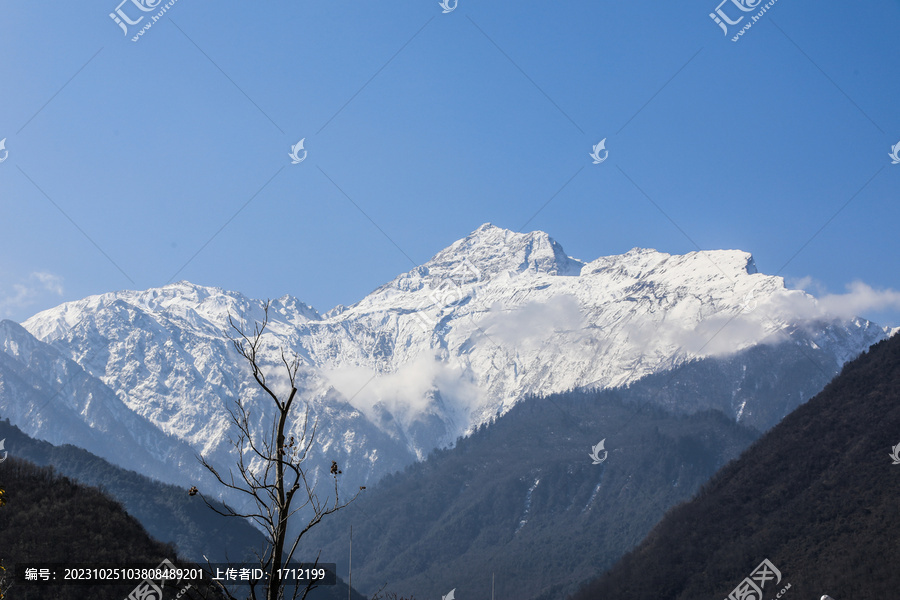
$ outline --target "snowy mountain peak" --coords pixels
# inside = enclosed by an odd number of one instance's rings
[[[839,365],[887,334],[866,321],[826,318],[811,295],[785,288],[782,278],[758,273],[750,253],[737,250],[698,251],[676,256],[643,247],[585,263],[570,256],[545,232],[520,233],[485,224],[422,264],[376,290],[350,307],[336,307],[324,315],[289,295],[272,301],[261,359],[266,368],[278,369],[282,347],[304,358],[297,391],[321,419],[322,452],[356,459],[357,472],[382,473],[443,445],[508,411],[525,396],[588,387],[615,388],[705,357],[726,357],[760,344],[816,349]],[[228,340],[228,315],[260,321],[264,302],[218,288],[180,282],[151,290],[107,293],[64,304],[31,317],[23,327],[113,390],[124,405],[165,432],[227,464],[232,452],[226,408],[238,396],[256,405],[261,423],[271,417],[246,365]]]
[[[180,281],[164,286],[141,291],[127,290],[90,296],[81,300],[65,303],[36,315],[25,322],[32,334],[43,340],[54,340],[65,336],[88,315],[112,311],[119,314],[120,321],[135,324],[142,317],[147,317],[158,322],[162,320],[183,322],[195,327],[209,329],[208,325],[212,323],[225,325],[229,315],[262,318],[261,303],[238,292],[227,291],[221,288],[198,285],[187,281]],[[271,312],[275,320],[282,320],[291,326],[297,327],[307,322],[321,320],[321,315],[312,307],[289,295],[271,301]]]
[[[752,254],[738,250],[695,251],[682,255],[672,255],[652,249],[634,248],[624,254],[601,257],[587,264],[583,270],[582,275],[616,271],[638,280],[664,277],[671,280],[689,280],[697,277],[708,278],[708,283],[713,279],[721,279],[735,283],[744,276],[758,273]]]
[[[442,275],[444,271],[455,269],[460,261],[465,260],[480,272],[480,277],[488,279],[499,273],[517,274],[527,272],[555,275],[578,275],[585,263],[566,255],[561,245],[547,234],[541,231],[522,233],[516,232],[485,223],[463,239],[457,241],[434,256],[425,266],[431,275]]]

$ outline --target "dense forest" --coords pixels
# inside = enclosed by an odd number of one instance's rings
[[[456,598],[490,598],[493,573],[496,598],[561,598],[610,565],[645,536],[668,508],[688,498],[727,461],[738,456],[759,434],[734,423],[718,411],[704,411],[691,415],[675,415],[653,406],[636,407],[626,391],[576,392],[524,399],[499,420],[456,442],[455,448],[436,451],[426,460],[379,481],[340,517],[311,532],[310,543],[346,574],[350,524],[353,528],[353,580],[361,590],[372,591],[387,583],[387,590],[423,598],[439,598],[455,588]],[[605,438],[604,462],[592,465],[591,448]]]
[[[701,597],[724,598],[766,558],[782,573],[781,583],[770,582],[762,591],[772,597],[789,583],[788,599],[818,598],[825,594],[840,600],[866,600],[896,598],[900,585],[900,571],[894,562],[900,551],[900,515],[896,499],[900,498],[900,466],[891,463],[890,449],[900,442],[900,336],[879,343],[850,364],[820,394],[796,410],[704,486],[696,499],[669,512],[649,536],[607,573],[584,588],[573,600],[612,598],[619,600],[686,600]]]
[[[68,478],[56,475],[51,467],[40,467],[10,455],[0,466],[0,486],[4,491],[4,506],[0,507],[0,554],[9,579],[17,563],[34,562],[78,563],[146,563],[159,564],[163,559],[178,560],[173,547],[151,539],[137,520],[97,489],[81,485]],[[135,585],[114,585],[94,586],[72,585],[46,586],[13,582],[7,594],[17,600],[81,600],[86,594],[95,599],[123,600]]]
[[[260,550],[265,542],[262,533],[245,521],[224,518],[187,495],[184,489],[157,481],[135,472],[121,468],[83,449],[70,445],[57,446],[28,436],[7,421],[0,421],[0,439],[6,439],[6,449],[16,456],[42,466],[52,465],[56,472],[88,485],[97,486],[124,506],[127,512],[137,518],[153,538],[173,544],[181,557],[200,562],[205,554],[212,562],[238,561],[251,558],[254,550]]]
[[[196,563],[176,551],[174,544],[164,544],[151,537],[141,523],[105,491],[104,487],[115,487],[139,509],[164,521],[168,509],[171,522],[164,530],[185,529],[180,535],[197,534],[208,545],[195,547],[213,562],[239,561],[235,551],[247,549],[239,543],[247,538],[261,540],[263,536],[255,530],[253,538],[243,533],[250,525],[239,520],[219,517],[185,490],[151,480],[132,472],[122,470],[83,450],[69,446],[58,447],[30,438],[14,427],[0,422],[7,449],[41,455],[48,460],[60,462],[69,472],[83,474],[87,480],[106,482],[102,487],[92,487],[60,474],[54,466],[39,466],[13,455],[0,463],[0,487],[3,506],[0,510],[0,562],[5,568],[5,582],[0,584],[0,591],[11,582],[15,564],[28,562],[85,563],[160,563],[164,557],[180,565]],[[114,585],[93,586],[75,585],[40,587],[34,584],[13,583],[9,598],[66,600],[84,597],[88,591],[91,598],[123,600],[135,585]],[[335,600],[348,598],[347,584],[339,579],[336,585],[318,587],[309,595],[309,600]],[[219,598],[214,590],[194,586],[185,592],[183,598]],[[352,600],[359,600],[363,597],[353,591]],[[238,544],[232,547],[224,545],[238,539]],[[172,598],[181,590],[171,591]]]

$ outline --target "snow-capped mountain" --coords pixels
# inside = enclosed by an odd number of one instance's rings
[[[75,362],[62,356],[59,350],[35,338],[19,325],[9,321],[1,321],[0,326],[0,412],[12,422],[26,424],[31,435],[115,456],[119,464],[127,468],[140,468],[144,474],[155,478],[184,484],[194,480],[211,481],[211,477],[200,468],[193,449],[185,442],[161,430],[158,426],[129,409],[108,386],[88,373]]]
[[[324,315],[290,295],[271,302],[263,359],[275,373],[280,363],[279,348],[286,347],[303,357],[299,392],[319,421],[317,457],[340,461],[353,486],[395,470],[502,414],[526,394],[540,394],[577,388],[621,386],[700,358],[732,355],[760,344],[788,344],[795,350],[827,355],[838,367],[888,333],[863,319],[837,320],[819,310],[815,299],[801,291],[785,289],[783,279],[758,273],[749,253],[727,250],[671,255],[643,248],[586,263],[566,255],[561,246],[543,232],[517,233],[486,224],[420,266],[382,286],[351,307],[338,306]],[[108,293],[65,304],[37,314],[23,324],[27,330],[111,388],[118,400],[134,413],[222,465],[234,464],[233,433],[226,410],[237,397],[247,398],[259,424],[268,423],[272,413],[227,337],[229,315],[260,321],[263,302],[232,292],[182,282],[156,289]],[[809,397],[792,399],[785,412]],[[92,428],[90,414],[80,416]],[[735,408],[735,419],[746,416]]]

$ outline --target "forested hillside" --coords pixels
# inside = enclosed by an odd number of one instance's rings
[[[181,557],[202,562],[204,554],[213,562],[238,561],[253,557],[253,550],[260,550],[265,542],[262,534],[247,522],[221,517],[201,503],[192,501],[185,489],[153,480],[138,473],[120,468],[89,452],[71,445],[56,446],[30,437],[8,422],[0,421],[0,439],[6,439],[6,448],[13,455],[43,466],[52,465],[56,472],[88,485],[99,486],[111,497],[121,503],[128,512],[139,520],[153,538],[173,544]]]
[[[158,564],[165,558],[177,562],[174,547],[151,539],[138,521],[98,489],[81,485],[71,479],[55,474],[52,468],[39,466],[11,456],[0,464],[0,488],[4,489],[5,506],[0,507],[0,557],[10,577],[16,563],[35,562],[77,563],[147,563]],[[94,586],[66,585],[47,587],[31,584],[13,583],[7,596],[19,600],[81,600],[87,596],[102,600],[123,600],[133,588],[135,584]]]
[[[54,466],[41,466],[9,454],[0,464],[0,487],[3,491],[0,512],[0,562],[5,568],[5,584],[0,583],[0,591],[11,581],[15,564],[30,562],[57,563],[112,563],[122,565],[137,563],[158,564],[165,558],[182,565],[195,562],[177,552],[173,543],[164,544],[151,537],[141,523],[103,489],[86,485],[58,472]],[[135,473],[121,470],[82,450],[72,447],[57,448],[14,431],[5,438],[11,427],[3,432],[6,450],[46,453],[48,460],[59,460],[68,472],[84,474],[87,479],[105,481],[108,487],[117,489],[147,515],[156,515],[164,521],[166,508],[171,507],[171,523],[162,525],[165,532],[184,528],[178,535],[195,535],[209,544],[205,546],[222,558],[208,557],[214,562],[225,562],[225,554],[232,561],[239,561],[238,552],[248,550],[240,544],[241,537],[262,540],[261,534],[240,520],[209,517],[211,510],[188,496],[187,491],[146,479]],[[15,582],[8,592],[8,598],[28,600],[82,600],[86,595],[101,600],[123,600],[135,585],[73,585],[44,587]],[[336,585],[319,587],[311,593],[308,600],[340,600],[348,598],[347,584],[339,579]],[[194,585],[183,598],[218,598],[214,591]],[[179,590],[173,590],[164,600],[171,600]],[[362,596],[353,591],[352,600],[361,600]],[[254,534],[247,537],[246,528]]]
[[[785,598],[819,598],[825,593],[838,600],[867,600],[896,598],[900,585],[900,574],[895,560],[900,552],[900,466],[889,457],[892,447],[900,443],[900,337],[896,336],[878,344],[849,365],[820,394],[793,412],[736,460],[717,473],[694,500],[669,512],[645,541],[607,573],[574,596],[573,600],[612,598],[619,600],[681,600],[725,597],[766,558],[781,571],[782,579],[777,590],[773,581],[763,590],[769,598],[790,582],[791,587]]]
[[[457,442],[455,448],[434,452],[427,460],[388,477],[366,491],[364,496],[342,516],[313,532],[311,545],[324,547],[323,557],[338,563],[338,573],[346,573],[350,524],[353,528],[353,580],[361,590],[372,592],[387,583],[387,590],[423,598],[439,598],[455,588],[457,598],[490,597],[492,573],[496,574],[496,598],[562,598],[597,571],[607,568],[645,536],[668,508],[689,497],[717,470],[751,443],[759,434],[734,423],[715,410],[676,416],[652,405],[639,408],[627,399],[627,392],[578,392],[526,399],[494,423]],[[605,438],[606,459],[593,465],[591,449]]]

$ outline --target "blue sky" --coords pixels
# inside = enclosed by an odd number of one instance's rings
[[[877,290],[898,289],[900,167],[887,156],[900,139],[900,55],[896,52],[900,2],[779,0],[735,43],[730,37],[760,9],[743,13],[730,0],[720,7],[731,18],[746,17],[726,36],[710,17],[718,0],[692,0],[686,3],[531,2],[459,0],[455,11],[443,14],[437,0],[354,3],[328,0],[252,3],[179,0],[135,43],[130,39],[158,11],[142,12],[129,0],[120,9],[133,20],[146,16],[125,35],[110,17],[120,0],[89,0],[77,3],[5,3],[0,6],[0,133],[9,154],[0,165],[0,317],[18,320],[67,300],[113,290],[150,288],[183,279],[264,298],[291,294],[323,311],[354,301],[488,221],[511,230],[544,230],[583,261],[644,246],[671,253],[736,247],[753,253],[760,271],[800,282],[813,294],[840,293],[857,280]],[[861,316],[900,326],[900,305],[864,307]],[[587,154],[604,137],[610,157],[596,166]],[[305,137],[306,161],[291,165],[290,147]]]

